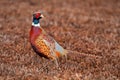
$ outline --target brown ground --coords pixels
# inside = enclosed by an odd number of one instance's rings
[[[119,80],[120,78],[120,0],[0,0],[0,80]],[[101,56],[103,58],[97,58],[89,57],[81,55],[74,53],[68,54],[68,60],[66,61],[64,57],[59,59],[59,68],[57,68],[54,62],[49,63],[46,67],[43,67],[49,60],[40,57],[36,54],[34,52],[31,48],[29,41],[29,31],[31,27],[32,13],[39,10],[42,11],[45,17],[41,22],[41,26],[48,32],[48,34],[55,38],[64,48],[69,49],[75,51],[82,52],[86,54]]]

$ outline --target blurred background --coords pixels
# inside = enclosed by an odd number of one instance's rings
[[[0,0],[0,80],[98,80],[120,80],[119,68],[120,70],[120,0]],[[29,41],[29,32],[31,27],[32,21],[32,14],[37,11],[41,11],[45,17],[41,21],[41,25],[49,35],[50,35],[60,44],[66,49],[85,53],[102,57],[102,59],[98,59],[81,55],[75,54],[75,53],[68,55],[68,60],[66,61],[64,57],[59,59],[59,68],[56,68],[56,65],[52,62],[47,65],[49,66],[44,67],[49,60],[42,58],[36,54],[34,52],[31,48]]]

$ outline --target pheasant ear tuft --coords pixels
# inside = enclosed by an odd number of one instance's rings
[[[33,14],[33,17],[35,17],[35,14]]]

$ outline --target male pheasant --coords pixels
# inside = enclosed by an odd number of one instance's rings
[[[33,14],[33,19],[32,26],[30,32],[30,42],[34,51],[39,55],[46,58],[51,59],[57,61],[55,60],[61,56],[65,55],[66,57],[67,53],[71,53],[71,52],[76,54],[78,54],[76,53],[81,54],[85,56],[96,57],[94,58],[98,57],[98,56],[87,54],[74,51],[68,50],[65,49],[61,46],[50,36],[46,33],[40,25],[40,19],[44,16],[39,12],[37,12]]]
[[[56,59],[61,56],[66,55],[67,51],[62,47],[50,36],[46,33],[40,25],[39,20],[40,22],[40,19],[44,16],[39,12],[33,14],[33,19],[32,26],[30,32],[30,42],[34,51],[39,55],[46,58],[51,59]]]

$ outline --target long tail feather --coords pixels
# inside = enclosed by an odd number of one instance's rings
[[[89,54],[79,52],[70,50],[65,50],[65,52],[66,54],[71,53],[77,54],[89,57],[98,58],[103,58],[100,56]]]

